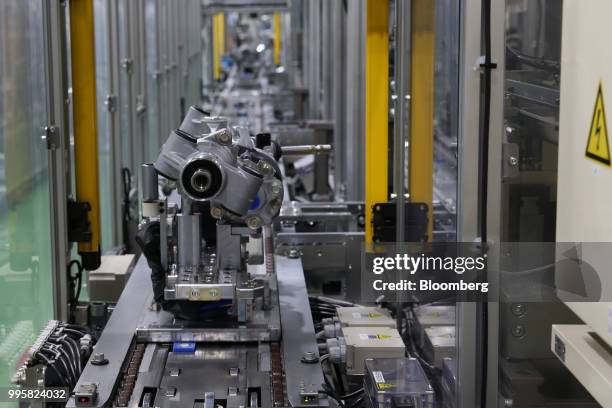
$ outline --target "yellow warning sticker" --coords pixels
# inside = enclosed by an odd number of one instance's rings
[[[594,110],[587,143],[586,152],[587,157],[609,166],[610,166],[611,162],[610,150],[607,127],[604,101],[601,81],[598,88],[598,90]]]

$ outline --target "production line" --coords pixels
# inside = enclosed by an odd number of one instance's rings
[[[0,6],[0,405],[9,407],[254,408],[583,408],[612,407],[612,206],[612,160],[605,100],[612,99],[612,51],[598,44],[612,33],[606,18],[612,11],[607,0],[399,0],[10,0]]]

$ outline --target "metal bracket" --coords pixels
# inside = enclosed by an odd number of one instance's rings
[[[136,96],[136,113],[137,115],[141,115],[145,113],[146,109],[145,96],[141,94]]]
[[[132,71],[133,64],[133,60],[129,58],[126,58],[121,61],[121,65],[128,75],[131,75]]]
[[[108,94],[105,99],[104,103],[107,109],[107,111],[112,113],[116,111],[117,105],[117,99],[116,95],[110,94]]]
[[[59,129],[54,125],[48,125],[43,128],[43,135],[41,135],[41,140],[47,143],[47,149],[51,150],[59,147]]]
[[[387,203],[380,203],[374,204],[372,220],[373,228],[373,242],[395,242],[396,215],[396,202],[389,202]],[[428,239],[427,227],[428,229],[428,206],[424,203],[405,203],[405,242],[426,242]]]

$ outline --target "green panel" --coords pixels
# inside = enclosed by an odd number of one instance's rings
[[[47,149],[41,137],[41,130],[46,124],[42,21],[42,2],[27,0],[3,0],[0,4],[0,387],[7,386],[22,354],[48,320],[53,317],[53,298],[51,273],[50,223]]]

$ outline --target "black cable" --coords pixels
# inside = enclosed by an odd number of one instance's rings
[[[71,369],[76,372],[76,367],[74,363],[74,358],[73,351],[71,345],[62,338],[60,337],[52,336],[54,337],[49,337],[48,342],[53,344],[54,345],[59,349],[60,348],[65,347],[69,350],[67,351],[71,354],[67,357],[68,364],[69,362],[70,364]]]
[[[79,343],[75,342],[77,341],[75,340],[70,337],[66,336],[66,341],[70,344],[72,345],[73,354],[75,361],[76,365],[77,363],[79,368],[79,374],[82,369],[82,362],[80,358],[80,354],[79,349],[80,351]]]
[[[75,377],[73,371],[67,366],[65,361],[63,357],[64,355],[59,352],[59,349],[53,349],[48,345],[42,347],[39,351],[42,355],[45,355],[49,357],[49,364],[53,366],[56,362],[61,364],[63,368],[63,372],[68,380],[72,383]]]
[[[480,192],[480,223],[481,249],[486,255],[487,247],[487,223],[488,169],[489,159],[488,155],[489,145],[490,110],[491,100],[491,72],[494,67],[492,63],[491,40],[491,0],[482,0],[481,4],[482,10],[481,16],[483,24],[484,50],[484,103],[483,108],[481,136],[482,138],[480,164],[481,185]],[[482,365],[481,370],[482,374],[481,393],[480,398],[482,407],[486,408],[487,387],[488,349],[488,305],[486,301],[482,303],[482,342],[483,346]]]
[[[365,392],[364,388],[360,388],[360,389],[348,394],[340,396],[341,399],[344,400],[349,399],[362,394]]]
[[[332,393],[327,390],[325,390],[322,392],[328,396],[328,397],[332,399],[337,403],[339,407],[344,408],[345,408],[345,406],[340,399]]]
[[[506,50],[516,58],[519,62],[529,66],[555,73],[558,73],[560,70],[560,62],[532,56],[523,53],[509,45],[506,45]]]
[[[318,306],[311,306],[311,310],[326,312],[333,314],[335,314],[337,310],[326,307]]]
[[[126,252],[129,252],[130,248],[129,237],[129,222],[131,221],[130,208],[131,175],[130,169],[125,166],[122,170],[123,196],[123,206],[122,223],[124,247]]]
[[[79,260],[74,259],[69,262],[67,269],[70,283],[73,294],[71,301],[71,312],[74,312],[80,296],[82,283],[83,267]],[[77,267],[77,274],[72,276],[72,268],[76,265]]]
[[[331,397],[342,407],[344,407],[341,396],[336,392],[336,388],[334,384],[329,380],[328,376],[325,371],[324,367],[323,367],[324,388],[326,388],[326,394]],[[329,359],[329,354],[324,354],[326,355],[321,356],[320,360],[321,366],[325,362],[331,363]],[[329,364],[329,368],[333,378],[333,373],[332,369],[333,365]]]
[[[365,394],[358,399],[351,403],[352,404],[347,407],[354,408],[362,407],[365,401]]]
[[[76,384],[81,373],[77,373],[76,368],[72,362],[72,357],[68,355],[68,352],[62,348],[58,348],[58,352],[62,354],[56,360],[63,364],[67,371],[69,371],[72,378],[72,385]]]
[[[74,329],[66,327],[64,328],[62,328],[62,332],[65,333],[69,335],[71,334],[76,335],[79,339],[88,333],[82,333],[75,329]]]
[[[78,344],[75,340],[65,335],[62,336],[50,336],[48,340],[53,343],[61,347],[65,347],[70,356],[68,356],[68,360],[78,377],[80,375],[82,368],[82,361],[80,357],[79,349]]]
[[[36,355],[37,357],[42,358],[45,362],[47,367],[51,368],[55,373],[58,378],[62,383],[62,385],[67,386],[65,387],[71,388],[70,386],[70,382],[62,375],[47,357],[39,351]]]

